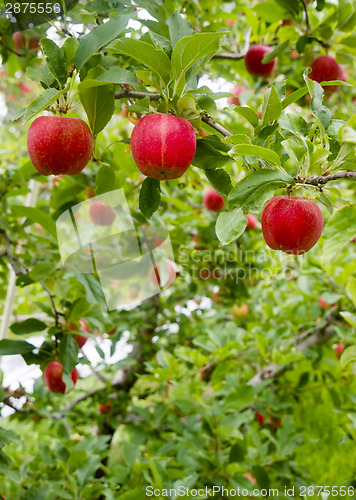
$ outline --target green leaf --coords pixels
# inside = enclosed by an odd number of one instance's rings
[[[146,218],[150,219],[152,215],[158,208],[160,204],[161,197],[160,190],[160,181],[156,179],[150,178],[146,178],[143,183],[141,189],[139,197],[139,205],[140,211],[144,214]]]
[[[68,318],[69,321],[74,321],[78,320],[84,316],[87,311],[89,307],[87,301],[83,298],[81,297],[76,300],[72,305]]]
[[[266,91],[264,95],[264,99],[262,107],[262,118],[261,116],[262,123],[262,127],[266,125],[272,121],[278,120],[282,112],[282,105],[280,99],[276,90],[272,85]]]
[[[295,184],[293,177],[281,171],[266,169],[262,169],[252,173],[237,184],[229,196],[228,199],[232,206],[243,207],[245,212],[256,212],[260,211],[264,204],[273,194],[279,188]]]
[[[247,451],[246,448],[245,442],[243,440],[239,440],[232,446],[230,450],[229,463],[236,462],[241,462],[243,461]]]
[[[282,108],[285,109],[285,108],[298,100],[308,93],[308,88],[305,86],[295,91],[284,99],[283,98],[282,104]]]
[[[32,317],[21,322],[17,322],[13,323],[10,327],[10,329],[14,334],[19,335],[28,334],[45,330],[47,327],[47,325],[41,321]]]
[[[22,354],[27,353],[35,349],[35,346],[25,341],[18,340],[14,340],[4,339],[0,341],[0,355],[7,355]]]
[[[345,320],[349,324],[355,328],[356,328],[356,315],[355,315],[351,313],[346,311],[341,311],[340,314]]]
[[[137,85],[138,81],[135,75],[130,71],[125,69],[119,68],[113,68],[103,72],[98,76],[94,79],[86,79],[81,82],[78,87],[80,91],[81,90],[92,87],[105,85],[109,83],[116,84],[124,84]]]
[[[331,110],[322,104],[324,91],[320,84],[317,82],[308,78],[309,67],[304,71],[303,76],[308,88],[308,90],[312,98],[310,104],[310,110],[312,114],[318,121],[323,133],[330,124],[331,120]]]
[[[118,53],[123,54],[136,60],[149,68],[156,73],[165,85],[167,84],[170,78],[170,68],[171,64],[167,55],[163,50],[157,49],[152,45],[150,44],[136,39],[124,37],[110,44],[109,49],[114,53]]]
[[[219,168],[233,161],[228,155],[223,154],[212,146],[208,140],[203,139],[199,139],[197,142],[196,152],[192,164],[197,167],[206,170]]]
[[[112,167],[108,165],[102,165],[98,171],[96,176],[95,183],[95,194],[97,195],[105,193],[113,190],[119,188],[119,183],[114,171]]]
[[[78,71],[79,71],[92,54],[93,54],[116,38],[125,28],[132,15],[130,14],[120,14],[107,22],[93,29],[80,40],[79,46],[75,56],[75,65]]]
[[[53,275],[56,270],[56,267],[54,263],[50,261],[42,261],[36,263],[29,274],[29,277],[34,281],[40,281],[48,278]]]
[[[346,348],[342,354],[340,359],[340,363],[343,368],[347,366],[347,364],[351,363],[352,362],[356,362],[356,346],[353,346]]]
[[[277,153],[269,149],[254,145],[244,144],[239,144],[234,146],[231,150],[230,155],[232,156],[243,155],[241,156],[249,155],[266,160],[275,165],[281,166],[280,158]]]
[[[173,50],[171,59],[172,69],[172,74],[175,80],[174,94],[180,93],[184,86],[184,84],[188,82],[192,76],[202,68],[220,48],[221,40],[224,33],[196,33],[196,34],[182,38],[178,41]],[[187,74],[187,72],[192,68],[194,69]]]
[[[230,243],[235,240],[243,233],[245,229],[247,224],[247,220],[244,214],[240,208],[236,208],[229,212],[221,212],[218,217],[215,228],[216,234],[221,243],[225,245]]]
[[[74,336],[70,334],[64,334],[60,342],[59,347],[59,355],[60,361],[63,366],[64,373],[70,374],[73,370],[78,362],[78,351],[79,353],[78,345]]]
[[[45,229],[56,239],[57,236],[56,231],[56,227],[55,223],[51,217],[45,212],[38,208],[16,205],[12,205],[11,208],[15,215],[20,216],[26,217],[34,222],[39,224]]]
[[[194,34],[195,33],[192,26],[191,22],[183,18],[177,10],[171,15],[168,21],[169,30],[171,42],[173,47],[175,46],[180,39]]]
[[[94,87],[83,89],[79,91],[79,97],[87,115],[90,126],[94,136],[104,129],[104,128],[110,120],[114,112],[115,106],[115,95],[111,84],[100,87]]]
[[[236,106],[234,109],[234,113],[235,111],[248,120],[253,127],[257,127],[259,122],[257,114],[249,107],[247,106]]]
[[[336,211],[335,211],[328,221],[324,229],[323,234],[324,241],[321,258],[323,265],[328,266],[333,258],[355,237],[356,231],[356,206],[346,206]]]
[[[39,64],[40,59],[33,58],[29,63],[26,69],[26,74],[32,81],[39,82],[43,83],[48,88],[53,83],[55,79],[53,75],[50,71],[46,63],[42,62]]]
[[[90,304],[99,305],[105,310],[108,308],[106,302],[101,285],[94,277],[89,274],[84,273],[82,274],[77,274],[76,279],[84,286],[86,294],[86,299]]]
[[[228,195],[232,188],[230,175],[225,170],[219,169],[211,169],[204,171],[209,181],[216,190],[221,194]]]
[[[78,39],[75,37],[69,37],[65,42],[62,47],[66,62],[66,70],[70,69],[73,64],[74,66],[75,55],[79,45]]]
[[[278,45],[269,53],[265,53],[263,58],[262,63],[265,64],[270,62],[285,51],[288,48],[289,44],[289,40],[288,40]]]
[[[50,39],[46,38],[41,38],[41,44],[42,48],[46,56],[46,61],[48,68],[53,75],[58,81],[62,86],[66,83],[68,76],[66,65],[65,56],[62,48],[58,47],[54,41]]]
[[[66,92],[66,88],[60,91],[50,88],[43,91],[37,98],[33,100],[27,108],[24,114],[24,120],[27,121],[43,110],[49,108],[49,106],[55,102],[60,96]],[[17,115],[16,119],[20,117]]]

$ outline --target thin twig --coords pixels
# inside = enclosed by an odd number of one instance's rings
[[[218,53],[213,56],[213,59],[220,59],[237,60],[241,60],[245,58],[245,53],[241,54],[242,53],[238,53],[220,52],[222,53]]]
[[[309,34],[310,34],[311,30],[309,18],[307,9],[307,5],[306,0],[301,0],[303,6],[304,16],[305,14],[306,29],[306,33]]]
[[[201,117],[202,121],[209,125],[209,126],[213,128],[224,136],[226,137],[230,137],[232,134],[226,129],[212,120],[212,118],[208,115],[206,114]]]
[[[348,172],[338,172],[334,174],[322,176],[307,178],[294,177],[295,181],[298,183],[311,185],[315,186],[324,185],[329,182],[334,180],[341,179],[349,179],[351,178],[356,179],[356,172],[352,171]]]
[[[124,89],[126,90],[122,90],[115,93],[115,99],[130,98],[143,99],[147,96],[149,96],[150,100],[154,101],[158,101],[161,97],[161,95],[157,93],[149,93],[143,92],[133,91],[129,89]]]

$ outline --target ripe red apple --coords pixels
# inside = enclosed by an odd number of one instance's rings
[[[30,158],[35,168],[43,175],[56,175],[61,174],[74,175],[82,171],[89,161],[92,153],[93,141],[89,127],[84,121],[78,118],[49,116],[35,118],[29,129],[27,139],[27,147]]]
[[[51,392],[60,393],[65,394],[66,386],[62,379],[63,373],[63,367],[61,363],[57,361],[51,361],[47,366],[44,371],[44,380],[46,385]],[[79,377],[78,372],[76,368],[71,372],[71,377],[74,384],[75,385]]]
[[[325,309],[331,307],[332,304],[327,303],[324,299],[320,297],[319,299],[319,303],[320,307]]]
[[[275,67],[276,63],[276,59],[274,59],[268,63],[264,64],[262,61],[265,54],[272,52],[272,48],[266,45],[256,44],[249,48],[245,56],[245,65],[247,70],[251,75],[256,76],[269,76],[273,71]]]
[[[325,55],[318,57],[311,62],[310,66],[312,70],[310,74],[309,73],[309,78],[319,83],[323,81],[327,81],[338,80],[343,74],[343,69],[336,61],[334,57]],[[330,93],[336,91],[338,87],[337,85],[333,86],[323,87],[325,91]]]
[[[235,24],[236,24],[236,20],[232,19],[228,18],[230,19],[226,19],[225,22],[225,23],[227,26],[231,26]]]
[[[247,214],[249,215],[246,215],[247,220],[247,224],[246,229],[248,230],[252,230],[256,228],[258,223],[258,222],[255,216],[251,214]]]
[[[245,303],[244,303],[239,306],[236,304],[233,305],[231,311],[232,316],[237,320],[245,319],[248,316],[249,312],[249,308],[247,304]]]
[[[240,102],[239,95],[243,92],[247,90],[246,88],[238,86],[235,86],[230,89],[231,94],[232,93],[235,94],[236,97],[229,97],[227,100],[228,104],[235,104],[236,106],[240,106]]]
[[[75,334],[74,337],[77,343],[79,348],[82,348],[88,340],[87,337],[83,336],[79,334]],[[84,318],[79,319],[80,329],[88,334],[90,331],[87,323]],[[67,327],[71,330],[78,330],[78,325],[74,323],[70,323]]]
[[[157,114],[146,115],[138,121],[133,130],[131,137],[131,149],[133,157],[140,171],[148,177],[155,178],[160,180],[175,179],[181,177],[186,171],[190,165],[194,157],[196,149],[196,139],[195,130],[188,120],[171,115],[156,113]]]
[[[345,349],[345,345],[343,344],[335,344],[333,347],[334,350],[336,354],[338,359],[340,359],[343,351]]]
[[[109,204],[105,205],[97,200],[90,204],[89,212],[89,216],[91,220],[95,225],[104,226],[108,226],[112,224],[116,218],[116,214],[112,207]]]
[[[264,424],[265,417],[261,412],[257,412],[256,417],[257,420],[262,427]]]
[[[99,405],[98,409],[101,414],[107,414],[111,411],[112,407],[111,403],[109,402],[108,402],[103,405]]]
[[[14,47],[16,52],[20,52],[26,45],[29,50],[38,50],[40,47],[39,37],[37,36],[33,36],[29,38],[24,34],[26,33],[18,31],[14,33],[13,32],[12,38],[14,42]]]
[[[214,212],[218,212],[222,210],[224,207],[224,201],[222,197],[218,194],[216,190],[212,188],[208,188],[204,195],[203,200],[203,204],[205,207],[207,209]]]
[[[165,271],[161,271],[161,265],[157,265],[149,274],[149,278],[153,285],[160,286],[161,288],[165,288],[171,285],[174,281],[176,276],[176,272],[172,263],[168,261],[164,261]],[[165,283],[161,283],[161,278],[165,278]]]
[[[323,217],[321,211],[317,205],[313,202],[300,197],[277,196],[271,199],[264,208],[261,221],[263,235],[266,242],[269,247],[275,250],[280,250],[289,254],[300,255],[310,250],[318,241],[322,232],[323,226]]]

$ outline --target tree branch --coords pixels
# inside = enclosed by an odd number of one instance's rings
[[[161,97],[161,95],[157,93],[153,93],[139,92],[128,89],[124,89],[126,90],[119,91],[115,93],[115,99],[130,98],[142,99],[146,97],[147,96],[149,96],[150,100],[154,101],[158,101]]]
[[[213,57],[213,59],[220,59],[237,60],[241,60],[245,58],[245,54],[224,52],[220,52],[222,53],[215,54]]]
[[[230,137],[232,134],[226,129],[212,120],[212,118],[208,115],[206,114],[201,117],[202,121],[209,125],[209,126],[213,128],[224,136],[226,137]]]
[[[310,23],[307,9],[307,5],[306,0],[301,0],[303,7],[304,14],[305,18],[306,26],[306,33],[309,35],[311,31]]]
[[[324,185],[328,182],[339,179],[349,179],[351,178],[356,179],[356,172],[352,171],[348,172],[338,172],[334,174],[309,178],[294,177],[295,181],[298,183],[311,185],[315,186]]]
[[[335,318],[334,314],[338,307],[334,306],[328,312],[325,316],[322,324],[307,330],[297,336],[295,341],[291,346],[301,351],[305,350],[314,345],[318,345],[326,343],[335,333],[332,323]],[[291,363],[282,364],[278,365],[274,363],[271,363],[258,372],[256,375],[247,382],[247,385],[256,386],[264,380],[280,377],[287,370]]]

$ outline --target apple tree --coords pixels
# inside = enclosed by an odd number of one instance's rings
[[[7,500],[104,499],[140,500],[150,496],[176,498],[179,487],[186,498],[194,498],[200,488],[225,487],[258,498],[268,497],[270,487],[279,490],[279,498],[290,498],[285,489],[295,488],[295,497],[320,498],[320,492],[355,498],[356,438],[356,138],[355,91],[356,3],[352,0],[159,1],[91,0],[83,3],[66,2],[55,16],[31,17],[34,13],[18,12],[28,29],[13,22],[16,4],[4,6],[0,21],[1,80],[0,251],[1,358],[0,497]],[[109,309],[97,271],[80,273],[62,263],[57,229],[59,220],[84,202],[90,203],[88,216],[91,226],[104,231],[123,221],[121,212],[99,197],[123,189],[136,232],[168,230],[175,261],[153,267],[149,279],[161,292],[139,301],[141,289],[130,290],[128,307]],[[11,382],[11,364],[20,358],[25,366],[36,371],[35,383]],[[161,248],[164,238],[156,236],[148,246]],[[112,286],[121,294],[123,281],[112,279]]]

